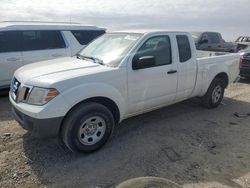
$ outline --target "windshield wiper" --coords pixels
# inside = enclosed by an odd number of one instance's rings
[[[95,63],[97,63],[101,65],[105,65],[103,62],[103,60],[89,56],[85,56],[78,54],[76,54],[76,57],[79,59],[89,59],[93,61]]]

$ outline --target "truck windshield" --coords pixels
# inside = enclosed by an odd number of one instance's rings
[[[101,60],[103,64],[115,67],[117,67],[120,63],[123,58],[133,46],[136,42],[142,35],[141,34],[115,33],[108,33],[110,34],[105,34],[92,42],[79,52],[78,54],[83,57],[90,57],[96,59]]]

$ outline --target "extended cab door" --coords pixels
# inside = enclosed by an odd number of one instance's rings
[[[188,35],[179,33],[175,36],[177,44],[178,54],[178,64],[177,62],[178,70],[178,84],[176,100],[182,100],[188,98],[192,93],[195,86],[196,81],[197,69],[197,65],[195,51],[195,46],[193,41],[191,37],[188,37]]]
[[[11,79],[15,71],[23,65],[22,62],[22,55],[20,51],[21,50],[20,45],[20,39],[18,31],[3,31],[1,32],[0,33],[0,89],[3,88],[9,87]]]
[[[28,31],[22,31],[21,34],[22,38],[23,60],[24,64],[28,64],[40,61],[58,58],[67,56],[66,45],[66,44],[60,31],[56,31],[36,30],[30,30]]]
[[[129,111],[130,114],[137,113],[143,111],[149,110],[153,108],[163,106],[170,103],[174,102],[176,94],[177,86],[177,68],[175,60],[173,53],[174,50],[172,46],[171,35],[161,35],[159,36],[151,36],[144,40],[137,50],[131,61],[132,61],[128,69],[128,89]],[[133,68],[133,64],[140,59],[152,59],[152,56],[155,60],[154,63],[148,62],[144,60],[145,64],[140,66],[140,68]]]

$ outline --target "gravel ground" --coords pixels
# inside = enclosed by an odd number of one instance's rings
[[[0,187],[65,187],[110,188],[126,180],[137,177],[150,176],[162,177],[177,183],[185,188],[214,188],[218,187],[227,188],[250,188],[250,117],[246,115],[250,110],[250,82],[245,81],[230,86],[227,90],[222,104],[218,109],[208,110],[201,107],[198,99],[193,99],[177,104],[127,120],[117,127],[111,140],[100,150],[94,153],[86,155],[73,154],[58,145],[57,140],[41,140],[34,138],[19,126],[13,118],[10,109],[10,105],[6,96],[0,97]],[[235,111],[239,113],[240,117],[234,116]]]

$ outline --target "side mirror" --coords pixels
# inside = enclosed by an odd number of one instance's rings
[[[208,39],[204,39],[200,41],[199,42],[200,46],[202,44],[208,43]]]
[[[153,56],[145,56],[138,58],[136,55],[133,60],[132,65],[133,70],[143,69],[144,68],[148,68],[154,66],[155,66],[155,57]]]

